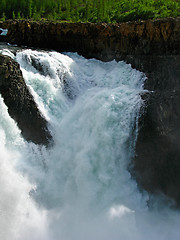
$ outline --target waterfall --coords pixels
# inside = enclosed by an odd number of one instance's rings
[[[9,116],[2,98],[0,98],[1,111],[0,124],[1,157],[0,164],[0,184],[1,188],[0,207],[0,239],[5,240],[129,240],[167,240],[171,239],[178,240],[180,235],[179,225],[180,221],[179,212],[168,208],[157,203],[153,209],[148,209],[148,194],[139,190],[135,181],[127,170],[134,152],[134,142],[137,136],[137,124],[140,107],[142,103],[140,95],[143,91],[143,85],[145,78],[144,74],[131,68],[127,63],[114,61],[105,63],[94,59],[86,59],[74,53],[58,53],[53,51],[23,50],[18,50],[16,55],[4,48],[1,52],[12,57],[19,63],[26,82],[40,110],[47,120],[54,139],[54,144],[52,148],[39,147],[32,143],[27,143],[22,137],[16,124]]]

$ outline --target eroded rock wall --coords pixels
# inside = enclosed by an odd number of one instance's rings
[[[25,20],[16,20],[18,21],[11,20],[0,23],[0,27],[8,28],[7,40],[8,42],[28,46],[52,49],[62,52],[65,51],[77,52],[82,55],[88,58],[94,57],[106,61],[114,59],[120,60],[125,55],[147,55],[176,54],[180,54],[180,18],[168,18],[170,19],[153,20],[123,23],[119,24],[94,23],[62,23],[41,21],[36,22]]]

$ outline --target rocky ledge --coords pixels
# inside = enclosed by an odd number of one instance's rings
[[[6,38],[8,42],[26,46],[38,47],[43,48],[53,49],[61,52],[66,51],[77,52],[87,58],[96,58],[104,61],[108,61],[114,59],[121,60],[127,55],[151,55],[180,54],[180,18],[170,18],[168,19],[152,20],[144,21],[130,22],[118,24],[94,23],[63,23],[44,21],[37,22],[25,20],[10,20],[0,23],[0,28],[7,28],[8,32]]]
[[[113,59],[120,60],[124,60],[135,68],[145,73],[147,77],[145,84],[145,88],[149,90],[149,93],[143,96],[144,104],[139,122],[139,134],[137,139],[135,155],[131,171],[141,187],[155,194],[161,192],[167,196],[174,199],[179,206],[180,204],[180,150],[179,146],[180,138],[180,56],[180,18],[171,18],[167,19],[153,20],[114,24],[96,23],[98,24],[86,23],[58,23],[50,22],[12,21],[11,20],[0,23],[0,27],[9,29],[6,37],[7,42],[34,47],[49,48],[62,52],[67,51],[77,52],[87,58],[96,58],[105,61],[109,61]],[[24,126],[27,124],[22,117]]]
[[[0,93],[4,99],[4,101],[8,108],[9,115],[16,121],[18,126],[21,130],[22,134],[27,141],[31,141],[37,144],[48,146],[50,143],[52,138],[50,133],[47,127],[47,122],[43,117],[38,109],[36,104],[25,83],[20,69],[19,64],[9,57],[0,54]]]

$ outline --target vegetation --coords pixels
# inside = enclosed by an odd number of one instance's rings
[[[150,19],[168,17],[175,17],[180,16],[180,0],[0,0],[0,20],[11,19],[30,19],[39,20],[43,18],[50,20],[70,21],[75,22],[79,21],[86,22],[119,22],[135,20],[144,19]]]

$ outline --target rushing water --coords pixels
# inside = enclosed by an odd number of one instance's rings
[[[49,123],[49,128],[52,133],[55,144],[49,150],[24,141],[16,124],[9,116],[2,97],[0,97],[1,110],[0,115],[0,187],[1,191],[0,202],[0,239],[5,240],[143,240],[178,240],[180,236],[179,226],[180,222],[179,212],[171,210],[158,204],[150,211],[147,205],[148,195],[139,191],[136,183],[127,170],[133,154],[134,142],[137,136],[137,123],[139,110],[142,103],[139,95],[143,90],[144,75],[123,62],[115,62],[103,63],[93,59],[88,60],[75,54],[70,53],[62,54],[51,51],[47,52],[27,50],[18,51],[16,56],[8,50],[3,49],[2,53],[10,56],[19,62],[26,82],[37,103],[39,108]]]

